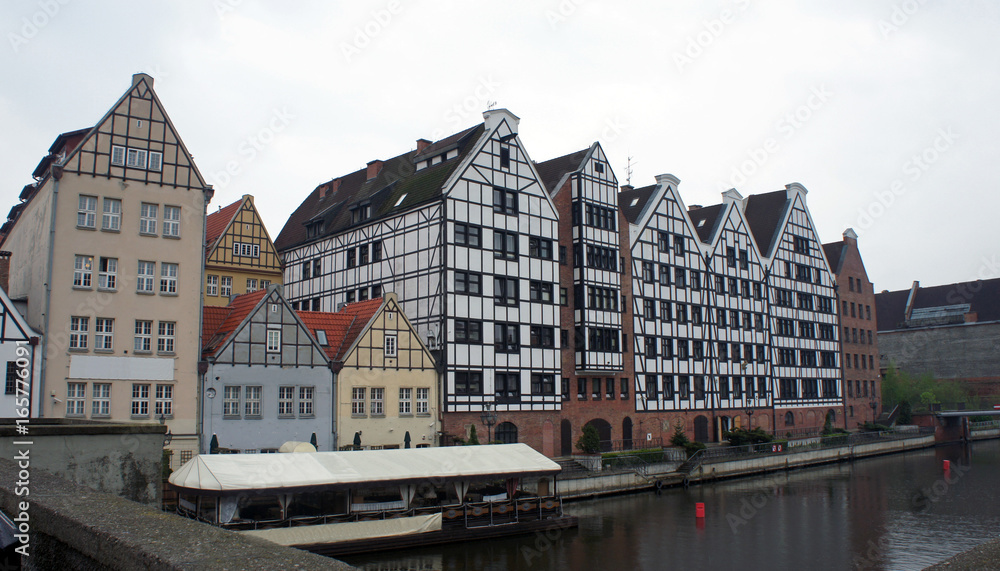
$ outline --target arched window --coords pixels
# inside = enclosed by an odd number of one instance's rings
[[[513,423],[507,422],[503,422],[498,424],[495,431],[495,437],[498,442],[505,444],[518,443],[518,432],[517,428]]]
[[[832,410],[829,410],[826,416],[826,421],[831,425],[835,424],[836,420],[836,414],[835,410],[830,409]]]
[[[785,416],[785,425],[788,426],[792,426],[795,424],[793,412],[787,412]]]

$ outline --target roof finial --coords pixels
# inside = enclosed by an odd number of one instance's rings
[[[496,107],[497,103],[495,100],[488,100],[487,103],[487,110],[492,110]]]

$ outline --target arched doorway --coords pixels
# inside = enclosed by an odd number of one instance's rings
[[[607,452],[611,450],[611,425],[605,419],[591,419],[586,425],[592,426],[596,428],[601,442],[601,452]]]
[[[785,414],[785,426],[794,426],[795,424],[794,414],[790,411]]]
[[[633,438],[632,434],[633,428],[633,424],[630,417],[625,417],[622,422],[622,429],[623,449],[628,450],[633,449]]]
[[[503,444],[512,444],[518,442],[518,429],[512,422],[503,422],[498,424],[495,431],[495,439]]]
[[[708,418],[703,415],[700,415],[694,418],[694,440],[700,442],[709,442],[709,423]]]
[[[825,423],[832,427],[836,425],[836,411],[832,409],[827,412]]]
[[[560,441],[561,439],[560,452],[561,456],[569,456],[573,454],[573,443],[571,422],[567,419],[562,419],[560,425]]]
[[[733,429],[733,422],[731,418],[727,416],[721,416],[717,418],[717,436],[716,440],[721,441],[726,438],[726,433]]]

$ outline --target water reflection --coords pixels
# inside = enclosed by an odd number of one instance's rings
[[[579,528],[512,538],[346,558],[347,562],[365,569],[505,570],[622,569],[869,569],[876,570],[921,569],[999,535],[1000,515],[996,478],[1000,471],[1000,441],[993,440],[966,447],[954,445],[748,479],[723,481],[694,487],[612,497],[567,504],[567,510],[581,519]],[[704,526],[696,526],[695,503],[706,503]],[[948,459],[953,467],[946,473],[941,466]]]

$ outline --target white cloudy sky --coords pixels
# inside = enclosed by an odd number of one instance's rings
[[[253,193],[273,238],[302,198],[319,183],[414,148],[416,139],[444,135],[478,123],[489,101],[521,117],[521,136],[533,160],[543,161],[601,141],[622,184],[629,156],[633,159],[632,185],[653,184],[656,173],[675,173],[687,204],[716,204],[720,192],[734,186],[745,196],[802,182],[823,241],[835,241],[848,226],[858,231],[870,277],[879,289],[902,289],[916,279],[927,285],[1000,276],[996,165],[1000,156],[1000,6],[988,1],[857,0],[820,2],[604,2],[585,0],[478,2],[264,2],[233,0],[194,2],[84,2],[77,0],[13,0],[0,3],[0,71],[0,181],[6,211],[57,133],[93,125],[129,85],[133,72],[153,74],[157,91],[200,168],[217,190],[213,208]]]

